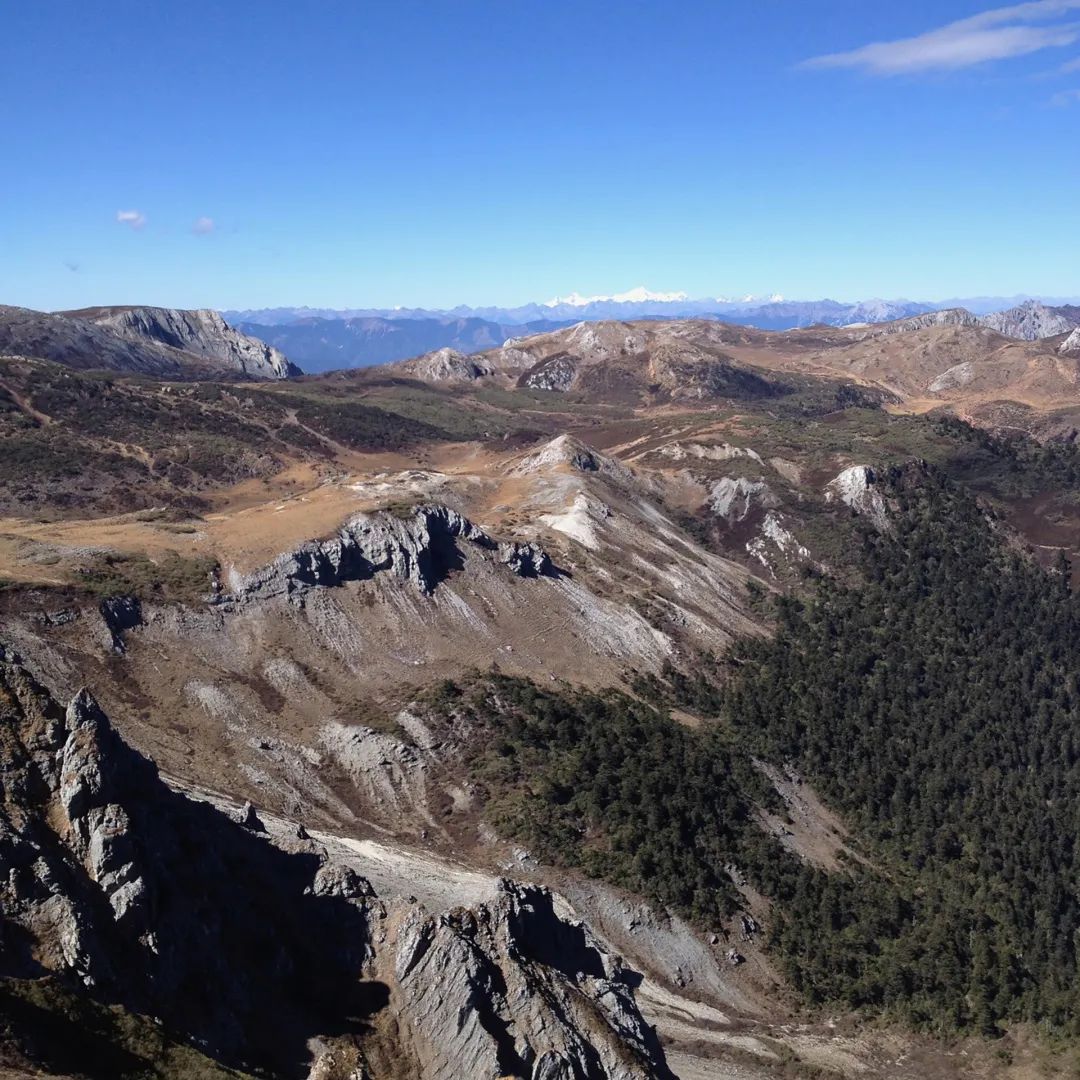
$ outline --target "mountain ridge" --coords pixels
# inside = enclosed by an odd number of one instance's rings
[[[198,379],[220,377],[281,380],[301,372],[278,351],[231,328],[217,312],[141,307],[95,308],[71,312],[50,313],[0,305],[0,352],[52,361],[83,370],[101,369],[142,374],[161,378]]]
[[[841,327],[893,323],[958,310],[1009,336],[1027,340],[1051,336],[1080,325],[1079,310],[1064,304],[1053,306],[1029,299],[1005,308],[1014,301],[996,301],[988,316],[986,298],[933,304],[905,301],[870,300],[844,304],[833,300],[793,301],[774,296],[764,303],[750,296],[739,301],[667,299],[680,294],[660,294],[637,289],[609,297],[566,297],[516,308],[392,309],[349,310],[269,309],[225,313],[241,330],[294,356],[305,370],[322,371],[394,362],[444,347],[471,354],[501,345],[505,340],[585,322],[700,319],[775,331],[805,329],[814,325]],[[1040,319],[1023,313],[1037,308],[1045,313]]]

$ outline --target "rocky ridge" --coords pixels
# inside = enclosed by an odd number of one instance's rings
[[[272,346],[234,330],[215,310],[181,310],[153,307],[102,309],[103,313],[91,319],[96,325],[109,328],[131,341],[154,340],[184,352],[203,357],[214,365],[237,372],[245,377],[279,379],[301,374],[300,369],[289,361],[284,354]]]
[[[953,308],[939,311],[928,312],[872,326],[874,330],[883,334],[903,333],[938,326],[963,326],[970,327],[983,325],[983,321],[977,316],[962,308]]]
[[[1032,341],[1067,333],[1080,326],[1080,307],[1048,307],[1035,300],[1031,300],[1008,310],[984,316],[978,321],[983,325],[1011,338]]]
[[[0,353],[48,360],[81,370],[107,370],[174,379],[242,378],[247,379],[282,379],[300,372],[276,349],[234,331],[214,312],[148,308],[99,308],[63,313],[48,313],[0,305]]]
[[[446,574],[460,562],[454,542],[461,538],[483,549],[496,551],[498,560],[520,576],[550,575],[554,567],[548,554],[535,542],[506,541],[499,543],[457,511],[443,505],[421,505],[401,517],[389,512],[357,514],[344,523],[332,539],[309,542],[278,557],[266,566],[247,575],[232,574],[227,600],[239,601],[298,595],[312,588],[336,586],[351,580],[365,580],[385,571],[413,585],[421,594],[430,595]]]
[[[502,880],[494,896],[466,908],[428,910],[415,899],[377,894],[372,884],[301,828],[267,830],[250,806],[238,819],[207,803],[196,802],[164,785],[153,766],[119,739],[93,697],[84,689],[62,708],[6,648],[0,652],[0,699],[5,749],[0,810],[0,887],[4,930],[0,974],[25,978],[47,974],[100,999],[155,1017],[225,1063],[295,1076],[295,1061],[307,1057],[311,1077],[334,1080],[385,1075],[386,1064],[417,1080],[510,1075],[549,1080],[669,1078],[663,1053],[633,999],[634,978],[574,916],[568,904],[541,887]]]

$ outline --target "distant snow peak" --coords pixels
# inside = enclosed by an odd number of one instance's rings
[[[575,307],[585,307],[594,303],[605,302],[626,303],[661,302],[683,302],[689,298],[685,292],[653,292],[641,285],[621,294],[585,296],[575,292],[563,297],[557,297],[545,302],[543,306],[552,308],[564,305]]]

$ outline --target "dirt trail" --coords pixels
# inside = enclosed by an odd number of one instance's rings
[[[51,417],[35,408],[31,403],[13,388],[4,380],[0,379],[0,389],[7,393],[16,406],[25,414],[43,426],[48,426],[54,423]]]

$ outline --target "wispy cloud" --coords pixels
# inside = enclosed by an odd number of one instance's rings
[[[1061,74],[1068,74],[1080,71],[1080,58],[1077,58],[1062,65],[1057,71]]]
[[[1072,105],[1080,104],[1080,89],[1071,89],[1055,94],[1050,100],[1051,106],[1060,108]]]
[[[208,235],[214,231],[215,225],[213,218],[202,216],[195,220],[192,227],[192,231],[195,235],[202,236]]]
[[[146,225],[147,221],[146,215],[142,211],[131,209],[133,210],[118,210],[116,216],[117,223],[125,224],[136,230],[140,230]]]
[[[1080,10],[1080,0],[1033,0],[1028,2],[990,10],[913,37],[869,44],[853,50],[809,59],[799,66],[810,68],[851,68],[882,76],[958,70],[985,63],[1028,55],[1049,48],[1069,46],[1080,39],[1080,22],[1065,20],[1070,12]]]

